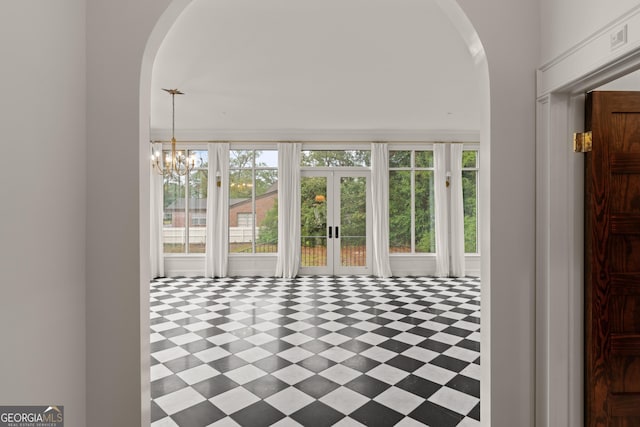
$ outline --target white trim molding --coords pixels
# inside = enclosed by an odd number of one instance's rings
[[[629,57],[637,54],[640,47],[640,5],[638,5],[592,34],[592,35],[549,62],[540,67],[537,72],[537,94],[539,98],[554,92],[565,91],[570,88],[574,89],[577,82],[584,80],[591,79],[594,74],[608,71],[612,73],[611,79],[620,75],[619,62],[626,61]],[[626,43],[611,47],[611,34],[623,28],[626,33]],[[601,85],[609,80],[601,81]]]
[[[243,141],[247,142],[258,141],[267,141],[274,142],[285,141],[308,142],[364,142],[381,141],[390,142],[394,141],[411,142],[435,141],[442,142],[474,142],[480,140],[480,130],[428,129],[402,130],[398,129],[346,129],[342,130],[320,129],[275,129],[253,130],[214,129],[190,130],[179,130],[178,141]],[[154,141],[171,140],[171,129],[151,129],[150,138]]]
[[[230,276],[246,276],[273,277],[275,273],[277,254],[230,254],[228,272]],[[393,276],[432,276],[435,271],[435,257],[431,255],[390,255]],[[165,256],[165,276],[170,277],[181,276],[192,277],[204,275],[204,254],[174,254]],[[479,254],[465,254],[466,276],[480,277],[481,258]]]

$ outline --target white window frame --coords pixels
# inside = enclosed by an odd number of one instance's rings
[[[465,255],[480,255],[481,239],[480,214],[481,210],[480,205],[481,201],[479,195],[480,185],[479,187],[480,179],[480,143],[463,143],[463,151],[476,151],[476,168],[468,168],[462,167],[462,171],[476,171],[476,252],[465,252]]]
[[[189,187],[190,173],[186,173],[184,185],[185,189],[185,222],[184,229],[185,239],[184,243],[185,245],[185,251],[178,253],[164,252],[163,248],[163,253],[164,257],[173,257],[196,256],[204,257],[204,253],[196,252],[190,252],[189,249],[189,196],[188,191]],[[191,151],[206,151],[206,147],[201,144],[186,143],[182,143],[176,151],[184,151],[188,157]],[[171,143],[163,143],[162,150],[163,159],[166,153],[171,151]],[[204,170],[209,172],[209,168],[198,167],[194,170]],[[163,222],[164,220],[164,208],[163,210]]]
[[[251,248],[251,252],[229,252],[229,257],[239,257],[260,256],[273,257],[277,255],[277,252],[270,252],[266,253],[256,252],[256,229],[255,225],[256,205],[255,182],[255,170],[273,170],[278,171],[279,165],[275,167],[260,167],[256,169],[254,156],[252,167],[252,185],[251,208],[251,213],[254,217],[254,226],[252,227]],[[278,152],[278,147],[277,143],[257,143],[240,142],[236,143],[230,143],[229,151],[231,156],[231,151],[246,150],[262,151],[267,150]],[[229,170],[229,176],[231,176],[232,171],[241,170],[230,165]],[[229,233],[231,229],[227,229],[227,233]]]
[[[435,256],[435,252],[415,252],[415,171],[435,171],[435,155],[434,158],[434,166],[430,168],[415,168],[415,151],[434,151],[434,143],[391,143],[388,145],[389,159],[392,151],[411,151],[411,167],[388,167],[388,172],[395,171],[410,171],[411,187],[411,242],[411,252],[391,252],[388,254],[392,257]]]

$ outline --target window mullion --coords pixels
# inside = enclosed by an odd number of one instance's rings
[[[256,193],[256,163],[255,159],[256,153],[253,149],[252,178],[251,188],[252,200],[252,210],[251,223],[252,231],[251,229],[252,237],[252,253],[256,254]]]
[[[185,253],[190,253],[189,236],[189,178],[189,172],[185,176],[184,186],[185,186],[184,192],[185,202]]]
[[[411,253],[416,253],[416,244],[415,246],[416,236],[415,229],[416,229],[415,206],[415,166],[415,150],[412,150],[410,157],[410,180],[411,194],[410,198],[411,204]]]

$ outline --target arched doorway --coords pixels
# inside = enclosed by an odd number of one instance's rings
[[[481,128],[481,167],[487,171],[482,177],[480,191],[488,194],[490,171],[488,166],[490,162],[489,115],[489,92],[488,69],[482,46],[476,33],[469,21],[456,3],[452,1],[440,1],[439,5],[460,32],[471,54],[476,61],[478,67],[484,75],[484,80],[481,85],[484,107]],[[173,1],[156,26],[147,46],[141,79],[142,83],[141,123],[148,122],[149,112],[147,108],[147,101],[150,97],[150,83],[151,65],[162,39],[173,23],[190,2],[184,1]],[[483,365],[483,383],[484,397],[482,401],[483,407],[488,407],[490,401],[489,384],[490,361],[485,358]],[[483,250],[484,255],[482,263],[483,287],[488,289],[490,277],[490,254],[488,240]],[[489,232],[490,205],[486,202],[482,207],[482,222],[480,227],[488,236]],[[140,151],[142,160],[147,158],[149,135],[143,132]],[[484,323],[483,328],[483,346],[489,347],[489,323]],[[488,314],[489,304],[483,301],[483,310]],[[140,249],[144,259],[144,249]],[[141,223],[144,229],[145,224],[143,220]],[[142,263],[144,269],[146,261]],[[491,295],[487,291],[485,295]]]

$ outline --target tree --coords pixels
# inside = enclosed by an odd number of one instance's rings
[[[341,218],[341,233],[343,240],[343,246],[364,246],[366,243],[366,180],[361,177],[352,177],[341,180],[341,210],[340,214]]]
[[[412,230],[413,228],[415,252],[435,253],[434,183],[432,170],[424,169],[433,167],[433,153],[429,151],[415,151],[412,159],[411,150],[390,151],[389,164],[392,169],[389,174],[390,251],[395,252],[410,252],[412,245]],[[413,186],[413,196],[414,209],[413,219],[411,209],[412,201],[412,184]]]
[[[311,150],[301,152],[301,164],[305,166],[320,167],[341,167],[368,166],[370,163],[370,150]]]
[[[320,245],[323,246],[327,244],[323,240],[318,240],[318,236],[325,236],[327,224],[326,189],[326,180],[322,177],[307,177],[302,179],[301,184],[301,227],[302,245],[308,247]]]
[[[267,165],[263,162],[255,162],[257,150],[232,150],[230,157],[230,180],[229,195],[230,199],[236,199],[251,198],[255,188],[255,195],[258,196],[263,194],[277,182],[277,170],[273,169],[266,169]]]
[[[464,217],[465,243],[465,252],[472,253],[477,251],[477,186],[478,172],[475,170],[464,170],[462,174],[463,197]],[[477,151],[473,150],[463,150],[462,167],[473,168],[477,167]]]
[[[163,206],[165,209],[175,203],[179,199],[184,199],[185,195],[185,177],[183,177],[172,175],[165,175],[163,178]]]
[[[278,239],[278,200],[276,197],[273,207],[266,213],[263,222],[259,226],[259,235],[257,243],[261,245],[277,245]]]
[[[463,195],[464,217],[465,243],[465,252],[473,253],[477,251],[477,171],[463,171],[462,175]]]
[[[411,250],[411,229],[412,225],[411,214],[411,171],[390,171],[389,178],[389,244],[392,252],[406,252]]]

